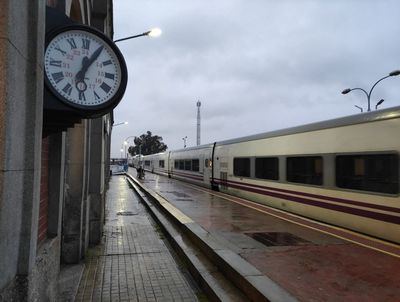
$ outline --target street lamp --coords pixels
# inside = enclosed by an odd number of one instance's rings
[[[184,143],[184,148],[186,148],[186,146],[187,136],[183,137],[182,139]]]
[[[361,113],[363,112],[363,108],[359,106],[355,105],[354,106],[359,109],[360,109]]]
[[[145,36],[156,37],[160,36],[162,32],[161,29],[157,28],[154,28],[150,30],[141,34],[130,36],[123,38],[115,40],[114,43],[120,42],[126,40],[140,37]]]
[[[124,143],[123,143],[125,147],[125,155],[127,159],[128,157],[128,153],[126,149],[128,144],[128,139],[136,137],[134,136],[127,136],[129,137],[125,138]]]
[[[396,76],[400,75],[400,70],[396,70],[394,71],[393,71],[386,76],[378,80],[371,88],[369,92],[369,93],[365,90],[362,88],[348,88],[342,91],[342,94],[346,94],[354,90],[360,90],[364,92],[367,97],[368,105],[367,111],[371,111],[370,104],[370,100],[371,94],[376,85],[383,80],[389,77]]]
[[[126,121],[125,122],[121,122],[111,125],[114,127],[127,124],[129,123]]]
[[[375,109],[377,110],[379,105],[381,105],[384,101],[384,99],[382,99],[375,105]]]

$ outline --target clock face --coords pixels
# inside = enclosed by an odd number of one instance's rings
[[[48,43],[45,53],[44,64],[46,80],[47,85],[58,98],[72,106],[80,108],[93,109],[101,107],[105,104],[114,99],[124,92],[126,84],[126,71],[125,62],[121,67],[121,59],[122,55],[112,47],[111,43],[105,41],[98,33],[79,28],[62,31],[54,36]]]

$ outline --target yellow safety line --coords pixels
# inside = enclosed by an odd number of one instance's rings
[[[194,189],[228,200],[247,207],[275,217],[298,225],[326,234],[330,235],[343,240],[377,251],[400,259],[400,255],[395,254],[375,247],[370,246],[336,234],[326,231],[298,222],[280,216],[276,214],[273,214],[261,209],[248,205],[243,202],[237,201],[225,196],[220,196],[224,193],[217,194],[209,190],[206,191],[205,189],[198,187],[189,184],[183,183],[183,185],[188,186]],[[392,246],[398,248],[396,245],[363,235],[344,229],[338,227],[325,224],[297,216],[294,214],[283,211],[275,208],[271,208],[271,210],[280,211],[291,216],[296,217],[300,219],[308,220],[311,222],[342,231],[346,233],[352,234],[355,236],[363,237],[366,239],[377,242],[384,245]],[[268,206],[260,204],[263,206],[269,207]]]

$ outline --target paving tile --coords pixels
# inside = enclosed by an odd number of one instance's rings
[[[160,235],[158,230],[133,192],[128,186],[123,176],[112,176],[106,199],[106,223],[104,227],[104,233],[103,244],[94,248],[94,250],[89,252],[85,264],[85,268],[75,301],[150,301],[198,301],[196,294],[197,289],[193,288],[180,269]]]

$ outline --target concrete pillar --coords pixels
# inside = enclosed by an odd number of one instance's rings
[[[43,78],[42,65],[44,41],[44,31],[45,9],[43,1],[35,0],[1,0],[0,6],[0,159],[0,300],[26,299],[28,292],[28,275],[35,263],[39,204],[40,170],[43,88]]]
[[[85,204],[86,168],[86,120],[67,131],[66,140],[66,156],[64,201],[63,224],[62,259],[66,263],[78,263],[83,256],[82,248],[83,226],[85,218]]]
[[[91,148],[89,158],[90,162],[89,185],[90,215],[89,230],[89,240],[90,244],[96,244],[100,243],[103,229],[105,200],[105,186],[106,178],[108,178],[108,171],[106,171],[106,166],[108,166],[110,145],[109,138],[110,133],[106,133],[104,127],[109,115],[107,116],[91,120],[90,132],[89,139]],[[93,3],[90,22],[92,27],[93,26],[109,35],[111,34],[111,29],[108,25],[107,16],[111,16],[110,11],[110,7],[112,10],[112,2],[108,0],[100,0]]]
[[[103,130],[103,118],[98,118],[91,121],[91,128],[89,140],[92,147],[90,150],[90,164],[89,183],[90,209],[89,241],[91,245],[100,243],[103,229],[104,211],[104,204],[105,200],[104,191],[104,184],[105,180],[104,175],[104,159],[105,150]]]
[[[49,163],[49,185],[48,226],[48,235],[52,238],[61,234],[62,208],[64,197],[64,185],[65,163],[65,141],[66,133],[62,132],[50,136]]]

